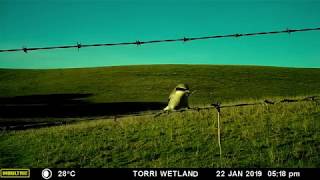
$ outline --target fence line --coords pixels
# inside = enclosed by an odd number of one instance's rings
[[[207,107],[196,107],[188,109],[184,109],[173,111],[163,111],[159,112],[159,111],[148,113],[149,114],[143,113],[135,113],[128,115],[101,116],[95,117],[94,117],[81,120],[75,120],[70,123],[90,120],[105,119],[112,119],[116,121],[120,118],[130,117],[151,116],[155,118],[164,114],[179,113],[185,112],[188,111],[196,111],[205,110],[216,109],[220,114],[221,109],[224,108],[238,107],[249,106],[263,105],[266,104],[272,105],[284,103],[291,103],[303,101],[312,101],[317,103],[317,105],[320,105],[320,96],[308,96],[308,97],[297,99],[283,99],[279,101],[278,102],[269,100],[265,100],[262,102],[250,103],[246,103],[227,105],[222,105],[219,103],[214,103]],[[52,123],[44,123],[32,124],[22,125],[12,126],[0,127],[0,131],[3,130],[9,130],[22,129],[35,128],[49,126],[53,126],[66,124],[69,122],[54,122]]]
[[[288,34],[296,32],[316,31],[320,31],[320,27],[316,28],[312,28],[296,29],[289,29],[277,31],[262,32],[246,33],[241,34],[241,33],[232,34],[224,35],[202,36],[203,37],[187,37],[175,39],[149,40],[151,41],[140,41],[138,40],[134,42],[126,42],[114,43],[92,44],[84,44],[78,43],[75,45],[64,45],[60,46],[42,47],[35,47],[29,48],[25,47],[18,49],[6,49],[0,50],[0,54],[2,52],[13,52],[22,51],[26,53],[29,51],[44,50],[62,49],[73,48],[77,48],[78,50],[81,48],[91,47],[110,46],[117,46],[132,45],[136,45],[138,46],[143,44],[162,43],[176,42],[180,41],[185,42],[189,41],[202,40],[210,39],[225,38],[233,37],[237,38],[245,36],[250,36],[267,35],[284,33],[288,33]]]
[[[279,101],[272,101],[267,99],[262,102],[250,103],[245,103],[226,105],[221,105],[221,103],[220,102],[214,103],[207,107],[198,107],[186,109],[183,109],[170,112],[163,111],[159,113],[154,113],[156,118],[157,117],[165,113],[178,113],[188,111],[198,111],[203,110],[216,109],[219,113],[220,111],[220,109],[225,108],[238,107],[247,106],[251,106],[267,104],[273,105],[275,104],[299,102],[300,101],[313,101],[317,103],[318,104],[320,104],[320,96],[309,96],[307,97],[306,97],[298,99],[283,99]],[[151,113],[150,115],[152,115]]]
[[[217,111],[217,120],[218,125],[217,130],[218,130],[217,134],[218,138],[219,154],[220,158],[220,164],[222,167],[222,154],[221,135],[221,127],[220,122],[221,112],[221,108],[227,108],[238,107],[249,106],[264,105],[262,104],[272,105],[284,103],[291,103],[305,101],[312,101],[316,102],[317,105],[320,104],[320,100],[319,96],[308,96],[308,97],[297,99],[283,99],[277,102],[275,101],[267,100],[267,99],[262,102],[250,103],[245,103],[228,105],[222,106],[219,102],[211,104],[212,105],[208,107],[198,108],[185,109],[177,111],[172,111],[175,112],[195,111],[203,110],[207,110],[214,109]],[[157,113],[154,117],[157,117],[163,114],[165,112],[159,112],[161,113]]]
[[[307,97],[299,99],[284,99],[277,102],[269,100],[267,100],[267,99],[262,102],[250,103],[245,103],[229,105],[221,106],[221,103],[217,102],[218,103],[211,104],[211,107],[200,108],[196,108],[190,109],[193,110],[197,110],[197,111],[205,109],[215,109],[217,112],[217,132],[218,142],[220,161],[220,165],[222,168],[222,154],[221,135],[221,127],[220,122],[221,112],[221,108],[241,107],[246,106],[253,106],[266,104],[271,105],[273,105],[281,103],[291,103],[305,101],[313,101],[317,103],[317,105],[320,104],[319,101],[320,101],[319,96],[311,96]],[[161,115],[162,114],[158,114],[154,117]],[[186,110],[186,111],[190,111],[191,110]],[[184,111],[180,111],[178,112],[182,112]]]
[[[170,113],[174,112],[196,111],[202,110],[206,110],[215,109],[217,112],[217,119],[218,123],[217,127],[218,133],[217,131],[218,141],[219,151],[220,161],[220,165],[222,168],[222,154],[221,135],[220,114],[221,108],[230,108],[235,107],[252,106],[261,105],[265,104],[272,105],[284,103],[292,103],[304,101],[313,101],[317,103],[317,105],[320,104],[320,97],[318,96],[308,96],[308,97],[297,99],[283,99],[277,102],[275,101],[267,100],[267,99],[262,102],[250,103],[245,103],[228,105],[222,106],[221,103],[214,103],[209,107],[205,107],[201,108],[199,107],[174,111],[170,112]],[[36,124],[30,125],[16,126],[4,127],[0,127],[0,135],[6,131],[6,130],[23,129],[38,127],[50,126],[55,125],[62,125],[67,123],[57,122],[53,122],[55,123],[43,123],[42,125]],[[169,112],[170,111],[163,111],[161,112],[153,113],[145,115],[141,114],[124,115],[124,116],[115,115],[113,119],[116,123],[117,119],[117,118],[135,116],[150,116],[157,117],[161,115],[165,112],[165,113],[169,113]],[[94,117],[93,120],[95,119]]]

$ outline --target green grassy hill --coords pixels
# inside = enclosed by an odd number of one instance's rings
[[[192,104],[203,104],[212,103],[213,100],[218,100],[224,102],[250,98],[259,99],[264,97],[277,96],[290,96],[307,95],[319,93],[320,85],[320,69],[283,68],[273,67],[241,66],[192,65],[148,65],[146,66],[126,66],[97,68],[77,69],[41,70],[0,70],[0,96],[16,96],[40,94],[74,93],[88,93],[93,95],[89,99],[94,102],[162,101],[166,101],[173,87],[179,83],[188,83],[191,89],[197,91],[190,100]]]
[[[221,113],[221,130],[222,158],[220,162],[217,135],[217,115],[215,110],[209,110],[164,114],[158,117],[148,116],[118,118],[117,121],[105,118],[52,127],[19,131],[2,131],[0,137],[0,167],[320,167],[320,107],[318,102],[296,102],[270,105],[224,108]],[[188,83],[192,90],[198,91],[190,97],[191,106],[207,105],[219,100],[222,104],[239,102],[262,101],[266,98],[273,99],[320,95],[320,69],[279,68],[273,67],[193,65],[154,65],[152,66],[131,66],[100,68],[49,70],[0,70],[0,123],[9,124],[13,121],[39,121],[33,119],[41,119],[47,121],[58,121],[67,119],[74,114],[54,116],[62,110],[80,114],[86,110],[93,111],[100,110],[92,114],[85,112],[80,118],[85,120],[94,115],[102,115],[121,107],[130,108],[149,105],[161,109],[162,104],[157,102],[165,102],[172,88],[179,83]],[[16,105],[18,109],[29,108],[27,112],[34,110],[43,111],[42,114],[31,114],[29,118],[18,117],[20,111],[6,111]],[[55,112],[50,110],[59,107]],[[46,102],[50,105],[42,107]]]

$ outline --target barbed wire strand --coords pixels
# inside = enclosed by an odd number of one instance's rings
[[[78,50],[81,48],[93,47],[110,46],[120,46],[131,45],[135,45],[139,46],[144,44],[161,43],[165,43],[182,41],[183,42],[199,40],[213,39],[222,38],[228,38],[233,37],[237,38],[245,36],[249,36],[268,35],[275,34],[288,33],[288,34],[296,32],[316,31],[320,31],[320,27],[316,28],[312,28],[296,29],[289,29],[278,31],[261,32],[247,33],[242,34],[238,33],[234,34],[224,35],[202,36],[204,37],[189,37],[191,38],[186,37],[182,38],[174,39],[152,40],[148,41],[140,41],[138,40],[134,42],[126,42],[114,43],[92,44],[84,44],[78,43],[75,45],[51,46],[53,47],[37,47],[29,48],[25,47],[18,49],[8,49],[0,50],[0,53],[7,52],[13,52],[22,51],[26,53],[30,51],[43,50],[64,49],[73,48],[77,48]]]

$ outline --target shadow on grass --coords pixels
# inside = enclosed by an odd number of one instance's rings
[[[79,118],[83,117],[106,116],[123,115],[135,113],[150,110],[158,110],[162,109],[166,106],[166,102],[122,102],[100,103],[92,103],[87,100],[88,97],[92,96],[92,94],[49,94],[47,95],[36,95],[26,96],[6,97],[0,98],[0,118],[3,119],[30,118]]]

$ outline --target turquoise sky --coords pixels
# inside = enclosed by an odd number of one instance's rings
[[[320,0],[219,0],[111,0],[0,0],[0,49],[6,49],[26,47],[35,47],[65,45],[74,45],[78,42],[83,44],[125,42],[130,41],[204,36],[279,30],[290,28],[309,28],[320,27]],[[40,51],[33,51],[26,54],[22,52],[0,53],[0,68],[55,68],[88,67],[140,64],[232,64],[300,67],[320,67],[320,31],[282,34],[263,36],[217,39],[198,41],[157,44],[151,44],[139,46],[125,46],[92,48],[72,49]]]

